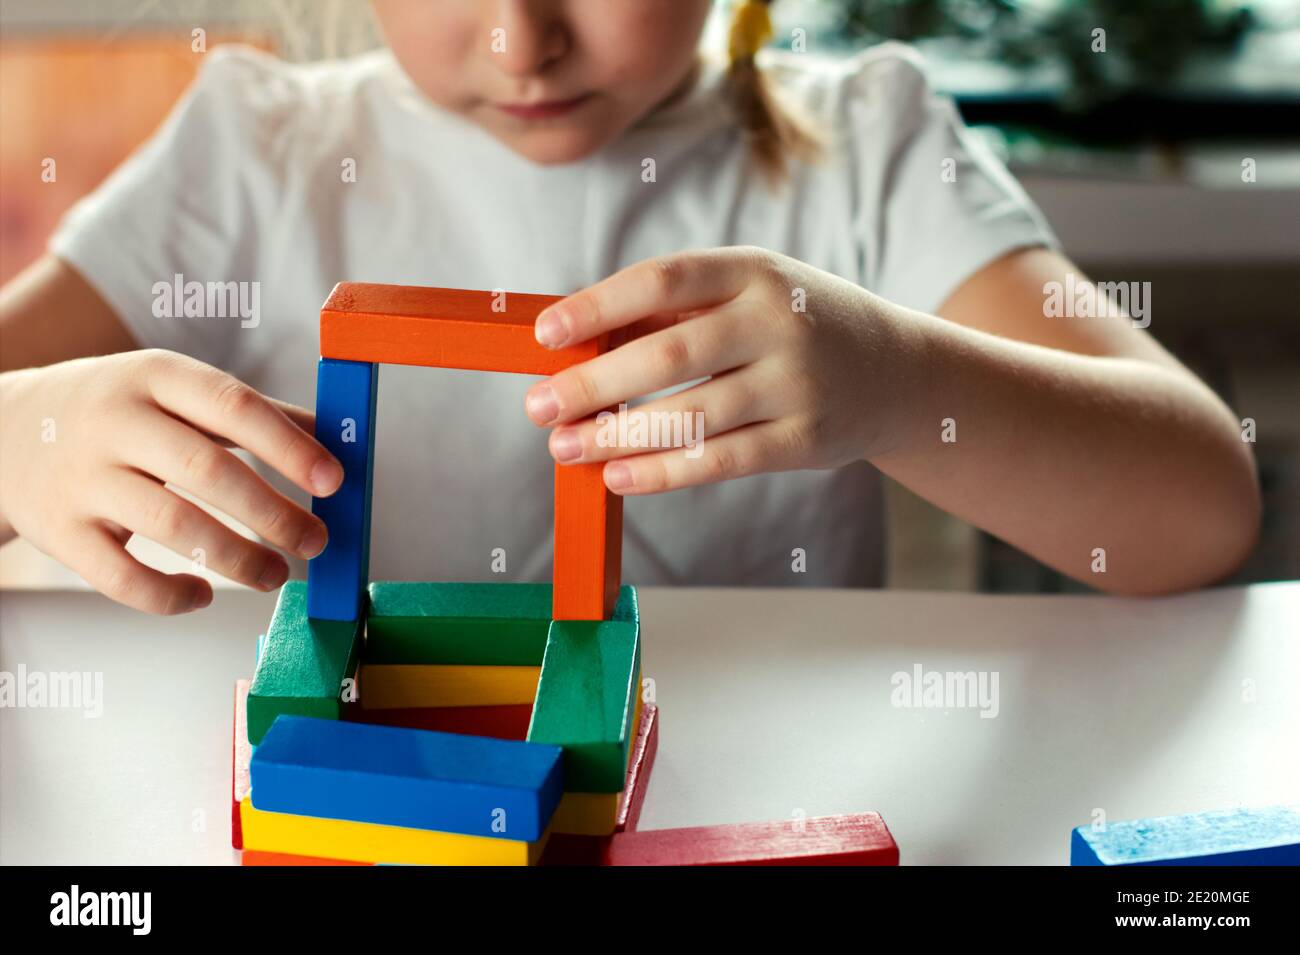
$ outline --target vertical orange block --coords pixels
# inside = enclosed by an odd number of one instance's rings
[[[559,620],[608,620],[612,615],[621,581],[622,498],[607,490],[603,481],[603,463],[555,465],[555,509],[553,618]]]

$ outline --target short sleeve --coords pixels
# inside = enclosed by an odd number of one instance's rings
[[[49,251],[76,269],[104,298],[143,347],[159,347],[190,354],[212,364],[230,368],[245,337],[238,333],[250,306],[258,301],[251,284],[258,277],[260,217],[274,200],[272,184],[258,165],[263,151],[256,139],[262,124],[248,104],[257,102],[267,56],[248,49],[223,47],[210,52],[198,77],[158,130],[92,193],[81,200],[66,214],[49,241]],[[204,293],[201,314],[193,290],[215,288],[215,298]],[[195,307],[185,314],[186,288]]]
[[[983,140],[966,128],[953,101],[932,91],[916,53],[903,45],[887,44],[861,57],[849,82],[845,105],[856,157],[857,199],[855,231],[864,243],[864,273],[868,289],[895,303],[933,314],[962,283],[992,261],[1020,247],[1057,246],[1057,241],[1041,212]]]

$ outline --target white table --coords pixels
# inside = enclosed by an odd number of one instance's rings
[[[1300,802],[1300,583],[1284,583],[1145,601],[1089,597],[1012,597],[886,592],[645,589],[643,593],[644,672],[655,679],[662,738],[641,824],[646,829],[878,810],[891,828],[906,863],[1065,863],[1071,829],[1103,811],[1113,820],[1242,805]],[[0,709],[0,863],[227,863],[232,682],[252,673],[255,637],[268,622],[273,597],[220,590],[213,608],[182,618],[147,618],[88,593],[5,593],[0,599],[0,670],[103,672],[103,716],[93,720],[76,710]],[[893,707],[891,676],[920,666],[926,671],[983,671],[998,674],[998,712]]]

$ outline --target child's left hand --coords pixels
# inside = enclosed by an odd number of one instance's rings
[[[905,374],[916,341],[897,309],[858,286],[790,258],[756,248],[738,247],[686,252],[640,262],[543,310],[535,330],[540,343],[558,349],[610,332],[610,351],[567,369],[532,387],[526,398],[526,412],[537,425],[554,427],[549,443],[552,455],[562,463],[608,461],[603,474],[608,488],[622,494],[655,493],[769,471],[840,466],[889,447]],[[704,440],[698,454],[681,450],[599,446],[597,412],[701,378],[706,381],[641,405],[632,412],[703,412]]]

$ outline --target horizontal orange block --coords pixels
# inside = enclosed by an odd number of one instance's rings
[[[256,850],[244,850],[241,854],[240,866],[366,866],[372,863],[319,858],[281,853]]]
[[[535,341],[534,324],[538,314],[560,296],[347,282],[337,284],[320,310],[320,357],[353,361],[542,375],[549,375],[602,353],[607,345],[607,335],[560,351],[545,348]]]

